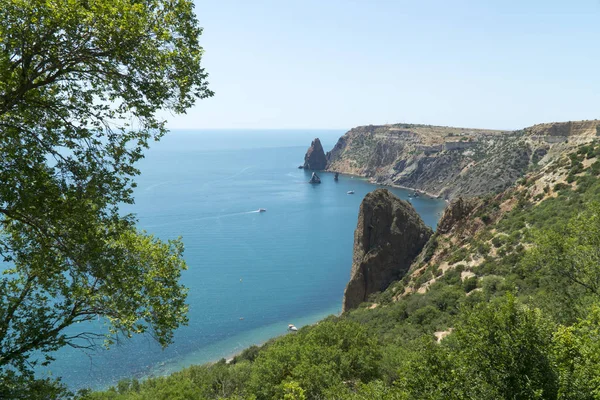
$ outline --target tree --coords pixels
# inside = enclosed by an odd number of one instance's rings
[[[408,354],[399,371],[400,379],[394,383],[408,394],[408,398],[452,399],[552,399],[557,397],[558,379],[552,356],[552,323],[542,315],[539,309],[532,309],[518,302],[515,297],[510,294],[491,303],[482,303],[471,309],[464,309],[452,333],[439,344],[424,338],[413,343],[412,354]]]
[[[133,202],[134,177],[140,172],[134,167],[151,141],[160,139],[166,132],[165,121],[159,117],[161,112],[184,113],[199,98],[212,97],[201,62],[203,50],[198,41],[201,32],[190,0],[0,0],[0,117],[0,255],[5,264],[0,279],[0,387],[23,386],[23,379],[31,378],[31,367],[40,361],[31,354],[45,354],[66,345],[86,348],[96,336],[89,333],[65,334],[65,327],[101,316],[109,322],[107,345],[119,337],[149,331],[164,347],[171,342],[174,329],[186,322],[185,289],[178,281],[185,264],[182,258],[183,246],[180,240],[164,242],[136,229],[134,216],[120,214],[118,205]]]
[[[600,399],[600,344],[598,340],[600,333],[600,308],[597,304],[592,306],[587,316],[571,326],[559,326],[554,333],[554,362],[558,368],[560,386],[558,399]]]
[[[343,389],[343,382],[368,382],[379,376],[378,364],[381,357],[380,348],[376,339],[365,327],[355,322],[341,319],[339,320],[325,320],[308,329],[304,328],[297,332],[268,344],[260,353],[252,365],[252,370],[248,386],[248,392],[255,395],[259,400],[276,398],[280,399],[289,394],[290,385],[297,385],[308,399],[327,398],[324,393]]]
[[[493,398],[497,396],[504,399],[531,399],[538,398],[549,399],[556,398],[558,381],[551,358],[551,345],[553,325],[538,309],[533,309],[519,303],[515,297],[509,294],[490,304],[481,304],[465,312],[447,344],[456,357],[457,369],[465,394],[470,393],[477,394],[473,398]]]
[[[598,301],[600,296],[600,203],[594,202],[589,204],[578,214],[573,217],[563,226],[553,229],[536,232],[534,236],[534,246],[523,261],[523,265],[529,274],[538,273],[551,294],[550,300],[558,319],[571,322],[586,314],[589,304]]]

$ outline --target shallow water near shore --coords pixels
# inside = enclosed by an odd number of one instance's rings
[[[307,184],[311,172],[296,168],[303,162],[304,153],[313,138],[320,137],[325,149],[329,151],[343,131],[274,131],[174,131],[150,150],[140,164],[142,175],[137,179],[136,204],[123,210],[137,214],[140,227],[166,240],[182,235],[186,247],[185,256],[189,269],[183,273],[182,281],[189,289],[189,325],[178,330],[173,345],[163,351],[150,337],[136,337],[111,349],[91,352],[65,348],[56,353],[57,360],[47,368],[38,370],[40,376],[59,376],[72,389],[87,387],[103,389],[124,378],[163,375],[189,366],[228,357],[253,344],[260,344],[272,337],[284,334],[289,323],[301,327],[340,312],[343,290],[349,278],[352,259],[353,234],[362,197],[377,187],[363,179],[342,175],[337,183],[331,173],[320,173],[322,185]],[[445,201],[422,196],[411,201],[426,223],[434,228],[445,205]],[[412,191],[389,189],[405,200]],[[102,331],[102,320],[84,328]],[[268,211],[259,213],[259,207]]]

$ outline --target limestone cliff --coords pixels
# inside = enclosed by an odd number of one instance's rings
[[[354,128],[341,137],[333,149],[327,153],[327,170],[363,176],[381,184],[404,186],[424,191],[433,195],[451,199],[460,195],[470,197],[499,192],[510,186],[533,166],[549,162],[557,155],[577,145],[595,140],[600,132],[600,120],[542,124],[516,131],[504,131],[403,124],[375,126],[371,125]]]
[[[425,225],[410,203],[401,200],[385,189],[378,189],[366,195],[360,206],[358,222],[354,237],[354,251],[351,278],[345,290],[343,304],[343,312],[354,308],[367,299],[368,295],[375,292],[385,290],[390,283],[403,277],[406,273],[415,257],[419,254],[425,244],[433,233],[431,229]]]
[[[315,138],[312,142],[309,148],[306,153],[303,168],[311,170],[323,170],[326,168],[327,162],[326,156],[320,141],[319,138]]]

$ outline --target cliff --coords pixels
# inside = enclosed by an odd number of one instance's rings
[[[360,206],[358,222],[354,237],[354,251],[351,278],[345,290],[343,304],[343,312],[355,308],[362,302],[366,300],[369,294],[384,290],[393,281],[402,278],[412,263],[432,234],[432,230],[425,225],[410,203],[401,200],[385,189],[378,189],[366,195]]]
[[[327,162],[326,156],[320,141],[317,137],[312,142],[309,148],[306,153],[303,168],[311,170],[323,170],[326,168]]]
[[[600,120],[541,124],[516,131],[504,131],[405,124],[386,125],[376,126],[372,125],[353,128],[340,138],[332,150],[327,153],[327,170],[367,177],[376,183],[409,187],[449,199],[461,196],[471,197],[500,192],[510,186],[533,166],[546,164],[559,155],[580,144],[594,141],[600,131]]]

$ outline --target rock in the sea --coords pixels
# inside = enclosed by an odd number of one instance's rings
[[[351,278],[345,290],[343,302],[343,311],[353,309],[366,300],[371,293],[385,290],[391,282],[401,279],[407,272],[412,262],[421,251],[433,232],[421,219],[410,203],[399,199],[386,189],[378,189],[366,195],[360,206],[358,222],[354,237],[354,251]]]
[[[309,183],[314,184],[319,184],[321,183],[321,179],[320,178],[317,174],[313,172],[310,181],[309,179]]]
[[[305,157],[304,168],[311,170],[324,170],[327,165],[327,160],[323,148],[319,139],[315,138],[311,143],[311,145],[307,151]]]
[[[334,176],[334,180],[337,181],[338,181],[339,177],[339,173],[337,171]]]

